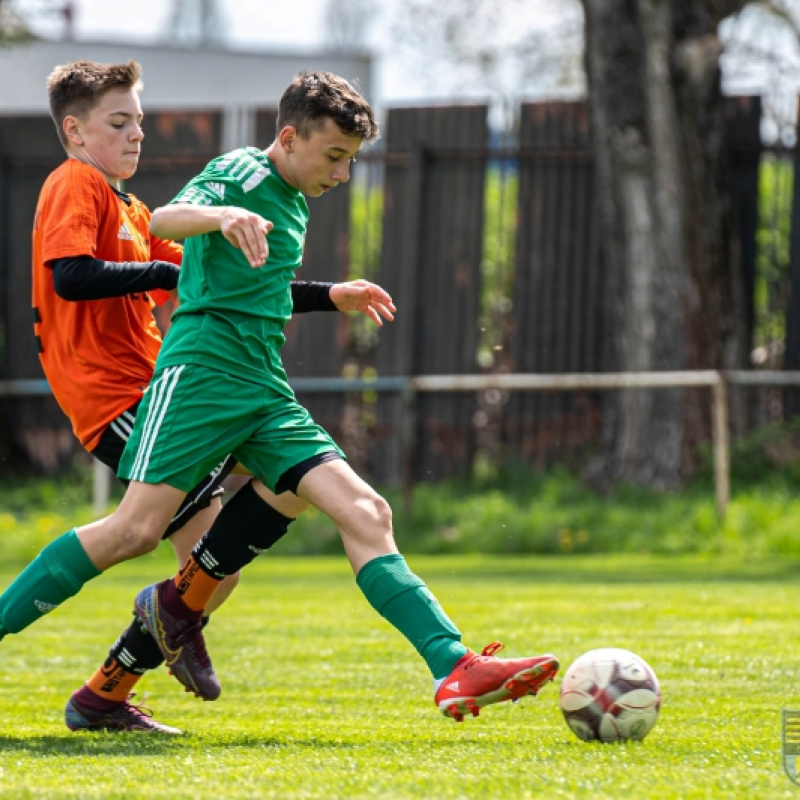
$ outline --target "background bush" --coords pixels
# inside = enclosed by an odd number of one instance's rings
[[[630,486],[617,486],[604,497],[585,487],[579,475],[561,468],[537,475],[524,467],[488,477],[417,485],[410,498],[397,491],[385,492],[393,507],[397,542],[403,552],[425,554],[592,554],[596,553],[701,554],[735,556],[800,556],[800,427],[779,425],[765,427],[735,445],[732,457],[732,498],[724,521],[717,518],[710,467],[706,467],[691,486],[679,493],[662,494]],[[92,474],[87,460],[59,479],[46,480],[22,476],[4,476],[0,490],[0,534],[6,560],[28,561],[47,543],[74,525],[94,520],[91,504]],[[273,549],[282,555],[342,555],[340,539],[331,521],[312,508],[291,527],[289,535]],[[112,500],[117,503],[123,488],[116,486]]]

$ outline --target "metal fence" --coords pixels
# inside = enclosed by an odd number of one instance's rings
[[[417,395],[450,395],[484,393],[493,391],[538,394],[560,391],[590,390],[594,391],[700,387],[709,389],[715,501],[718,515],[724,518],[730,498],[731,438],[728,392],[729,385],[758,386],[800,387],[800,371],[719,371],[692,371],[623,373],[527,374],[396,376],[389,378],[300,378],[291,381],[294,391],[305,394],[386,393],[399,395],[403,406],[404,421],[399,443],[406,468],[403,483],[405,501],[410,507],[415,481],[411,458],[416,449],[414,408]],[[94,461],[93,506],[98,515],[108,506],[112,473],[100,461]],[[49,385],[43,380],[24,381],[0,381],[0,397],[46,395],[50,393]]]
[[[517,139],[497,141],[489,129],[485,106],[389,109],[381,146],[360,156],[350,184],[312,202],[302,279],[338,280],[362,276],[378,281],[391,292],[400,310],[395,321],[378,332],[353,315],[300,315],[287,325],[284,362],[300,399],[344,447],[357,468],[380,485],[405,484],[463,473],[481,457],[544,468],[553,461],[578,463],[597,442],[603,410],[598,393],[607,390],[590,381],[546,389],[510,389],[505,382],[517,375],[549,377],[607,374],[606,332],[600,306],[604,275],[597,239],[586,105],[554,102],[523,105]],[[0,352],[0,379],[19,387],[42,378],[30,325],[30,227],[40,182],[62,157],[49,118],[0,118],[0,323],[4,343]],[[153,113],[146,116],[146,145],[138,173],[127,187],[153,207],[166,202],[220,147],[220,114],[209,112]],[[48,394],[12,394],[0,399],[0,455],[21,451],[43,469],[58,470],[77,450],[63,415]],[[757,98],[735,98],[729,104],[737,234],[746,286],[755,293],[760,105]],[[487,389],[464,391],[420,389],[435,376],[453,376],[453,381],[484,379]],[[274,110],[264,109],[257,114],[256,145],[267,146],[274,130]]]

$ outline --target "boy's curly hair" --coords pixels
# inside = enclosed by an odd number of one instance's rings
[[[283,93],[279,105],[277,123],[277,131],[288,125],[295,127],[302,138],[306,139],[328,119],[332,119],[344,134],[361,137],[367,143],[379,137],[379,129],[371,106],[353,86],[342,78],[330,72],[300,72]]]

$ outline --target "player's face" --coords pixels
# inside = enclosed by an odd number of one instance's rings
[[[333,120],[327,118],[323,125],[317,129],[306,139],[300,137],[293,128],[285,129],[283,133],[290,131],[283,143],[286,154],[285,166],[287,174],[283,176],[289,183],[310,197],[318,197],[338,185],[349,180],[351,163],[363,144],[363,137],[347,135],[340,130]]]
[[[119,182],[130,177],[136,172],[143,138],[141,124],[143,117],[138,92],[132,89],[115,89],[107,92],[86,118],[66,117],[64,125],[70,144],[70,154],[79,159],[94,166],[102,172],[111,183],[119,188]]]

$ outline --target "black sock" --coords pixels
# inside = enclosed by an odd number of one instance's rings
[[[134,613],[134,619],[130,626],[124,631],[110,650],[109,659],[113,659],[127,671],[138,674],[142,674],[148,670],[155,669],[163,663],[164,658],[157,644],[138,617]]]
[[[235,573],[271,547],[284,536],[293,519],[283,515],[259,497],[253,488],[252,481],[237,492],[225,505],[207,533],[193,549],[192,554],[201,569],[218,580]]]

